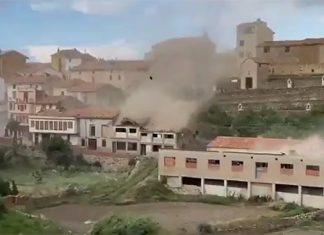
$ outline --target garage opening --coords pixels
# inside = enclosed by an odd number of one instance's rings
[[[248,183],[243,181],[228,181],[228,187],[244,188],[247,188],[248,187]]]
[[[298,186],[292,185],[277,184],[276,187],[276,191],[279,192],[291,193],[298,194]]]
[[[323,188],[319,187],[311,187],[303,186],[302,189],[302,194],[313,195],[319,196],[323,196],[324,195]]]
[[[205,179],[205,185],[208,184],[206,185],[211,185],[224,186],[224,180],[210,179]]]
[[[253,78],[251,77],[246,77],[245,80],[245,85],[246,89],[252,89],[253,87]]]
[[[182,184],[184,185],[188,185],[199,186],[200,188],[201,184],[201,178],[196,178],[186,177],[182,177]]]

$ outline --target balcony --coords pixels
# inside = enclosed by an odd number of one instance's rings
[[[320,171],[318,170],[311,170],[307,169],[306,171],[306,175],[309,176],[320,176]]]
[[[286,175],[293,175],[293,169],[291,169],[281,168],[280,171],[281,174]]]

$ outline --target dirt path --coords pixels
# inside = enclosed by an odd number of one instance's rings
[[[284,231],[272,233],[266,234],[267,235],[324,235],[324,232],[317,231],[313,231],[297,230],[286,230],[288,231]]]
[[[147,216],[160,223],[163,228],[168,228],[169,231],[182,231],[181,234],[185,234],[185,231],[191,232],[196,231],[197,227],[200,223],[211,223],[224,222],[239,219],[249,219],[256,218],[259,216],[271,216],[276,214],[276,213],[264,207],[228,206],[201,204],[202,203],[150,203],[146,204],[141,204],[122,206],[105,206],[83,205],[66,205],[38,210],[37,213],[40,213],[63,226],[77,232],[82,233],[86,232],[92,227],[83,223],[88,220],[97,221],[114,214],[124,216]]]

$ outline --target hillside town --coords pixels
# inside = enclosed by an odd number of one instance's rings
[[[206,32],[199,36],[166,39],[153,45],[141,60],[106,60],[74,48],[65,49],[59,48],[51,53],[50,63],[43,63],[31,60],[26,55],[14,48],[0,51],[0,114],[1,132],[0,145],[8,146],[13,142],[27,149],[36,150],[54,138],[60,138],[70,145],[73,150],[83,155],[87,161],[92,158],[104,167],[108,160],[108,166],[122,164],[120,159],[153,159],[158,165],[158,181],[180,194],[208,195],[249,200],[255,198],[261,198],[295,204],[301,207],[324,209],[324,162],[322,157],[316,157],[316,147],[324,143],[321,137],[314,142],[292,136],[281,137],[260,134],[257,123],[247,127],[232,118],[247,112],[275,112],[277,119],[291,115],[309,114],[324,108],[324,38],[309,38],[294,40],[275,41],[275,31],[263,20],[257,19],[253,22],[244,22],[236,26],[236,48],[222,53]],[[217,123],[202,127],[194,119],[208,103],[220,107],[224,120],[221,125],[212,118],[205,123]],[[235,127],[238,131],[233,134],[226,131]],[[205,111],[212,117],[216,112]],[[206,129],[209,135],[201,136]],[[263,122],[269,121],[264,114]],[[247,115],[246,120],[253,119]]]

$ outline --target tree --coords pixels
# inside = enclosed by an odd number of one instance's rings
[[[11,194],[10,183],[0,178],[0,196],[3,197]]]
[[[71,146],[69,142],[64,140],[60,137],[56,136],[48,140],[44,140],[41,145],[44,152],[46,153],[48,161],[53,163],[57,165],[64,166],[64,169],[68,169],[72,162],[73,158],[73,152]]]
[[[14,180],[12,182],[11,194],[14,195],[18,195],[19,193],[17,186]]]
[[[7,123],[6,128],[6,130],[10,132],[11,136],[13,133],[13,145],[16,146],[17,144],[17,139],[19,128],[19,122],[16,121],[12,119]]]

